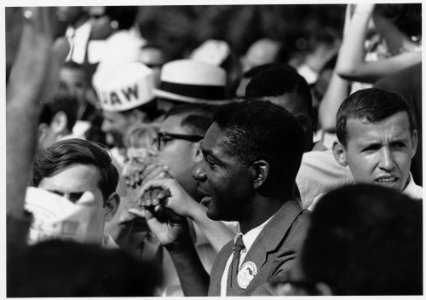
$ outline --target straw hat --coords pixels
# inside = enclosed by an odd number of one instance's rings
[[[229,103],[231,100],[225,100],[226,72],[222,68],[206,63],[188,59],[172,61],[164,65],[162,69],[159,88],[154,90],[155,96],[170,100],[192,103],[219,104]]]

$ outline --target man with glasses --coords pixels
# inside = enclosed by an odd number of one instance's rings
[[[193,178],[192,173],[197,164],[204,159],[200,148],[200,144],[206,131],[212,122],[214,110],[211,106],[199,104],[184,104],[173,108],[167,113],[163,122],[160,127],[153,146],[157,149],[157,162],[152,162],[150,166],[145,167],[141,177],[140,184],[148,181],[147,185],[152,187],[151,191],[143,195],[151,201],[158,201],[165,198],[169,192],[167,190],[177,191],[187,196],[178,198],[183,199],[178,202],[176,197],[168,200],[168,205],[182,209],[173,209],[179,215],[192,221],[189,226],[193,229],[193,241],[198,255],[205,270],[209,273],[217,253],[225,243],[232,239],[236,229],[234,223],[230,223],[226,226],[222,223],[208,219],[205,213],[206,208],[200,204],[202,197],[197,190],[197,181]],[[168,276],[171,280],[166,283],[167,287],[163,294],[169,296],[177,296],[181,294],[177,275],[169,256],[165,254],[166,258],[164,262]],[[139,215],[139,210],[131,210],[135,215]],[[159,192],[159,187],[164,191]],[[157,179],[147,180],[153,177]]]

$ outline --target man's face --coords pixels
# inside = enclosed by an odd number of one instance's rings
[[[267,100],[287,110],[297,119],[299,123],[302,127],[304,131],[305,137],[305,151],[309,151],[312,149],[313,139],[313,129],[312,118],[310,113],[307,107],[302,99],[295,93],[287,93],[282,95],[274,97],[265,97],[261,100]]]
[[[104,199],[101,191],[98,185],[100,178],[99,172],[94,166],[77,164],[67,167],[62,171],[50,177],[46,177],[41,180],[38,187],[57,194],[66,198],[75,204],[85,191],[89,191],[94,195],[95,215],[92,220],[97,220],[91,228],[95,230],[97,238],[100,239],[97,242],[101,243],[104,232],[105,215],[107,211],[104,205]]]
[[[201,146],[204,158],[194,169],[194,177],[198,182],[198,190],[200,194],[205,195],[201,202],[208,208],[207,215],[212,220],[240,221],[245,216],[254,192],[253,181],[248,167],[241,164],[237,158],[228,154],[224,150],[224,145],[225,139],[217,125],[213,123],[206,133]]]
[[[199,143],[194,141],[185,140],[165,135],[161,142],[161,146],[158,150],[158,160],[169,167],[169,172],[192,197],[198,196],[196,189],[196,182],[192,176],[192,172],[196,164],[201,158],[201,154],[199,150]],[[159,132],[164,134],[195,135],[189,127],[181,125],[182,120],[189,114],[184,114],[171,116],[165,119],[160,128]]]
[[[129,117],[128,117],[122,113],[118,112],[103,111],[103,117],[104,119],[102,125],[102,131],[109,135],[113,141],[109,141],[119,148],[124,146],[124,142],[123,140],[126,133],[132,124],[132,122]]]
[[[417,146],[417,132],[411,134],[408,116],[406,112],[399,112],[379,122],[371,123],[365,120],[351,119],[347,120],[347,146],[343,148],[342,162],[348,164],[356,181],[378,184],[386,187],[390,187],[400,191],[404,190],[408,181],[410,172],[411,160],[415,154]]]
[[[85,103],[85,97],[88,86],[85,74],[83,70],[78,70],[66,68],[62,68],[59,75],[60,79],[59,92],[68,95],[70,95],[77,98],[79,104]]]

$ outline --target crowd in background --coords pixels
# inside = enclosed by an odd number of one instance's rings
[[[121,6],[6,8],[7,232],[7,296],[180,296],[311,295],[422,295],[422,88],[421,3],[401,4],[360,4],[342,5]]]

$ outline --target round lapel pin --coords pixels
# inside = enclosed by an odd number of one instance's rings
[[[246,262],[241,266],[237,276],[238,285],[243,289],[246,289],[254,277],[257,273],[257,268],[254,262],[249,261],[247,262]]]

